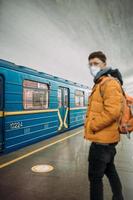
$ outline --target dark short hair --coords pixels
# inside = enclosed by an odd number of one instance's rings
[[[107,59],[105,55],[102,51],[95,51],[97,52],[93,52],[88,56],[88,60],[90,60],[94,58],[98,58],[105,63],[106,63],[106,59]]]

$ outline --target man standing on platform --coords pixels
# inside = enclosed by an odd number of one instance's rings
[[[85,130],[85,136],[84,134],[85,139],[92,141],[89,152],[88,160],[89,162],[88,175],[90,183],[90,200],[103,200],[103,184],[102,180],[104,175],[105,174],[109,180],[113,195],[112,200],[124,200],[122,193],[122,186],[117,172],[115,166],[114,162],[114,158],[116,153],[116,146],[120,140],[120,135],[118,127],[118,123],[123,109],[123,95],[121,87],[123,83],[121,75],[118,69],[113,70],[107,66],[106,61],[106,57],[104,53],[100,51],[98,51],[90,54],[88,58],[90,72],[94,78],[94,86],[91,93],[89,97],[87,115],[86,113]]]

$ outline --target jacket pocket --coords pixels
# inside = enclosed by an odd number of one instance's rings
[[[93,132],[92,129],[90,127],[90,120],[87,120],[84,127],[85,129],[85,134],[88,134],[86,135],[91,134],[95,134],[94,130]]]

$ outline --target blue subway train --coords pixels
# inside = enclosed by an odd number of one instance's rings
[[[48,138],[56,135],[63,132],[77,127],[83,125],[85,117],[88,100],[89,87],[70,81],[35,70],[28,67],[16,65],[16,64],[3,60],[0,60],[0,153],[9,152],[34,143]]]

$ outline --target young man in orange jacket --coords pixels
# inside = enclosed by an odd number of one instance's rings
[[[123,104],[123,95],[121,87],[123,83],[122,78],[120,72],[116,69],[114,70],[108,67],[106,63],[106,56],[101,51],[97,51],[90,54],[88,58],[90,72],[94,78],[94,86],[91,94],[89,97],[89,101],[85,124],[85,139],[92,141],[90,148],[89,153],[88,159],[89,163],[88,175],[90,183],[90,200],[103,200],[103,184],[102,179],[104,174],[108,177],[111,187],[113,195],[112,200],[124,200],[122,193],[122,186],[117,172],[114,163],[114,159],[116,152],[115,146],[116,146],[120,139],[120,136],[118,128],[118,122],[122,112]]]

